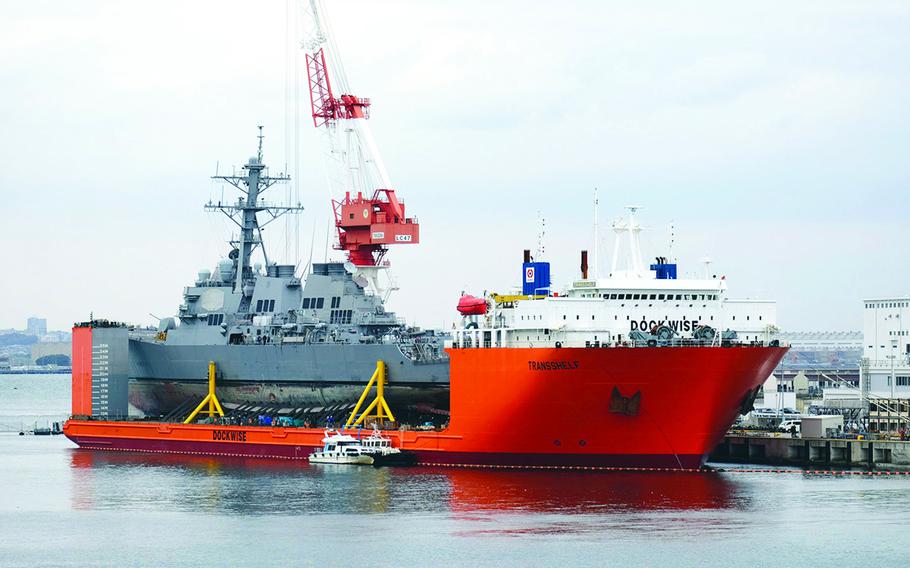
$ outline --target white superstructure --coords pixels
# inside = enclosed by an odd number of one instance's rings
[[[703,342],[721,344],[721,331],[728,338],[747,343],[772,340],[776,329],[776,301],[727,299],[727,287],[725,278],[676,279],[676,265],[659,256],[654,264],[645,265],[640,254],[638,233],[642,230],[635,220],[635,208],[630,208],[629,219],[613,226],[618,233],[611,272],[607,278],[588,277],[586,253],[582,253],[581,277],[561,292],[549,293],[549,281],[543,286],[548,292],[539,293],[539,288],[529,293],[504,296],[493,294],[487,298],[489,309],[485,314],[465,317],[464,328],[455,332],[455,343],[495,347],[598,346],[655,341],[699,340]],[[622,269],[617,262],[623,236],[628,238],[629,265]],[[524,272],[527,278],[532,278],[537,267],[526,258]]]

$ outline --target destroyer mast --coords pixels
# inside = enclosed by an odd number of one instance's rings
[[[229,241],[233,249],[228,257],[236,263],[233,291],[247,297],[252,295],[244,293],[244,285],[254,283],[254,274],[250,259],[257,247],[261,249],[266,266],[270,265],[262,237],[262,229],[276,219],[288,213],[296,214],[303,210],[302,204],[282,206],[268,204],[258,198],[274,184],[287,182],[291,178],[285,174],[270,176],[267,168],[263,162],[263,126],[259,125],[259,139],[257,156],[250,158],[242,168],[247,174],[242,176],[232,175],[216,175],[211,178],[227,182],[242,192],[246,197],[240,196],[236,203],[230,204],[209,202],[204,206],[206,211],[221,211],[239,227],[239,239],[233,239]],[[270,218],[260,225],[257,216],[261,212],[269,213]]]

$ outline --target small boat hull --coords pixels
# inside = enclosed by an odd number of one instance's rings
[[[417,464],[418,460],[417,454],[409,451],[403,451],[385,454],[373,454],[373,465],[377,467],[390,466],[413,466]]]
[[[324,464],[347,465],[374,465],[374,458],[368,455],[344,456],[319,456],[311,455],[309,458],[309,462],[313,464]]]

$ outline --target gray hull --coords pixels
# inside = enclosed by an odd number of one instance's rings
[[[320,405],[356,400],[375,370],[377,360],[385,361],[387,372],[387,397],[392,405],[427,403],[448,406],[449,364],[447,359],[415,363],[392,344],[343,345],[335,344],[196,345],[170,345],[138,340],[129,340],[130,402],[144,413],[153,414],[167,412],[190,397],[203,395],[209,361],[214,361],[218,370],[218,392],[225,402],[271,402],[295,406]]]
[[[363,391],[363,385],[296,385],[262,382],[241,384],[218,384],[217,389],[219,400],[225,403],[235,403],[276,404],[291,408],[321,407],[356,401]],[[132,380],[129,386],[129,400],[132,406],[147,415],[167,414],[187,401],[200,399],[206,394],[207,386],[204,382],[175,382],[144,380]],[[440,409],[449,409],[449,391],[447,386],[431,387],[394,387],[388,386],[384,394],[394,413],[415,405],[423,405]]]

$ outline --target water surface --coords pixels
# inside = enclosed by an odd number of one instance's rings
[[[593,473],[331,466],[279,461],[79,451],[63,437],[22,436],[0,432],[0,566],[293,566],[490,566],[777,566],[895,565],[906,557],[903,544],[910,517],[910,477],[873,478],[761,473]],[[65,417],[69,404],[68,376],[0,376],[0,425],[13,427]]]

